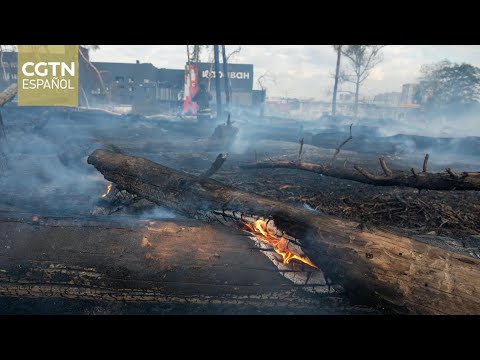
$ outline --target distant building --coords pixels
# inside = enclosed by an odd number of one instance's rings
[[[417,92],[419,88],[419,84],[404,84],[402,87],[402,91],[400,105],[410,105],[418,103],[415,99]]]
[[[373,102],[380,105],[393,106],[397,106],[399,105],[401,101],[402,93],[398,92],[388,92],[390,93],[385,93],[379,94],[374,97]]]
[[[91,62],[99,71],[101,75],[106,93],[112,103],[119,104],[137,106],[141,107],[149,105],[165,105],[167,108],[179,106],[179,94],[183,89],[183,83],[184,71],[172,69],[159,69],[150,63],[140,63],[138,60],[134,63]],[[95,72],[88,73],[88,80],[84,82],[89,97],[96,99],[100,102],[104,102],[104,98],[102,86]]]

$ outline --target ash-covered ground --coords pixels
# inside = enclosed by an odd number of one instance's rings
[[[212,178],[244,190],[289,202],[300,203],[316,212],[356,220],[367,226],[384,227],[442,246],[452,247],[471,256],[479,257],[480,194],[474,191],[445,191],[419,190],[408,188],[374,186],[297,170],[281,169],[242,170],[237,165],[257,160],[294,159],[298,157],[299,139],[305,138],[302,160],[321,164],[330,161],[336,146],[348,136],[348,122],[304,121],[269,118],[233,118],[233,124],[240,130],[235,138],[225,140],[211,138],[217,123],[201,124],[192,119],[143,117],[138,115],[119,115],[97,110],[83,110],[67,108],[16,107],[8,104],[2,111],[6,137],[2,142],[2,150],[8,161],[0,176],[1,193],[0,212],[27,212],[41,215],[72,216],[86,217],[90,216],[130,214],[155,218],[169,218],[177,216],[168,210],[130,199],[122,202],[115,193],[104,198],[108,183],[85,159],[93,150],[104,147],[147,158],[161,164],[194,174],[199,174],[209,167],[219,153],[229,153],[226,163]],[[480,167],[480,136],[463,136],[467,133],[460,123],[457,128],[443,124],[417,124],[415,129],[399,122],[361,120],[353,124],[353,139],[342,148],[334,166],[357,163],[375,173],[379,173],[378,156],[384,155],[392,169],[421,168],[425,152],[430,154],[429,171],[443,171],[448,167],[455,171],[478,171]]]

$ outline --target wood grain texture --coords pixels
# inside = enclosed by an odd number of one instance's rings
[[[346,289],[355,301],[386,306],[397,312],[428,314],[480,314],[480,261],[388,232],[375,229],[361,229],[358,223],[315,214],[303,208],[250,193],[246,193],[211,179],[203,179],[159,165],[143,158],[123,155],[104,150],[97,150],[87,158],[109,181],[116,183],[118,187],[145,198],[157,204],[168,207],[186,216],[200,219],[206,222],[219,221],[216,212],[229,211],[234,213],[236,219],[249,215],[260,216],[274,221],[276,226],[302,242],[305,254],[324,271],[326,276]]]
[[[93,304],[90,308],[101,309],[100,313],[130,313],[124,307],[134,307],[137,313],[148,310],[157,313],[220,313],[249,314],[266,313],[281,314],[372,313],[367,309],[353,307],[335,295],[325,294],[313,296],[281,276],[273,264],[261,253],[252,249],[251,240],[242,235],[224,231],[223,227],[207,225],[191,220],[139,221],[120,220],[104,221],[52,218],[23,219],[0,217],[0,313],[17,313],[16,301],[30,301],[23,313],[32,311],[32,300],[36,304],[47,301],[51,303],[63,302],[61,313],[84,313],[86,309],[85,301]]]

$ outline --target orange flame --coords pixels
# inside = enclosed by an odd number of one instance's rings
[[[103,197],[101,198],[105,198],[110,192],[112,188],[112,184],[108,184],[107,188],[107,192],[101,196]]]
[[[268,231],[266,222],[262,220],[256,220],[253,225],[249,223],[245,223],[245,224],[249,231],[259,239],[273,246],[274,251],[282,256],[284,264],[289,264],[292,259],[295,259],[315,268],[318,269],[307,257],[297,254],[296,255],[292,250],[288,248],[290,241],[283,237],[279,237],[275,234]]]

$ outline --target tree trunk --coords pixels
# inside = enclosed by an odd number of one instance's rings
[[[107,91],[104,82],[103,77],[97,67],[88,59],[86,57],[81,49],[80,45],[79,48],[79,53],[81,57],[86,63],[95,73],[100,84],[102,91],[103,94],[106,98],[108,103],[112,102],[111,101],[111,88],[110,91],[110,95]]]
[[[110,181],[116,183],[119,189],[124,189],[158,204],[172,209],[186,216],[200,219],[206,222],[219,222],[239,228],[258,217],[263,217],[276,231],[284,231],[301,243],[302,249],[309,259],[323,271],[327,279],[342,286],[356,302],[386,306],[397,312],[428,314],[480,314],[480,260],[455,253],[388,232],[374,229],[362,230],[357,223],[336,218],[318,215],[300,207],[241,191],[211,179],[203,179],[159,165],[143,158],[123,155],[104,150],[97,150],[88,157],[88,163],[93,165]]]
[[[359,93],[360,83],[359,78],[357,78],[355,90],[355,95],[354,112],[354,118],[357,119],[358,115],[358,101]]]
[[[223,66],[224,80],[224,84],[225,90],[224,90],[226,98],[226,105],[228,111],[230,107],[230,86],[228,74],[228,66],[225,45],[222,45],[222,54]]]
[[[220,75],[219,77],[220,72],[219,55],[219,47],[218,45],[214,45],[214,55],[215,67],[214,65],[215,71],[215,83],[216,93],[217,115],[217,119],[221,117],[222,115],[222,109],[221,94]]]
[[[260,119],[263,119],[265,110],[265,105],[266,91],[267,90],[262,88],[261,91],[261,96],[260,113]]]
[[[332,108],[332,116],[336,116],[336,110],[337,92],[339,76],[340,68],[341,55],[341,51],[342,45],[338,45],[337,54],[337,59],[335,77],[334,87],[333,91]]]
[[[437,190],[473,190],[480,191],[480,173],[476,172],[467,172],[452,175],[447,172],[443,173],[432,173],[422,172],[413,174],[412,172],[396,171],[389,176],[377,176],[372,174],[357,166],[358,170],[351,168],[338,167],[316,164],[305,162],[279,161],[271,161],[269,162],[260,162],[240,165],[240,168],[249,169],[283,168],[303,170],[337,178],[345,179],[373,185],[384,186],[403,186],[420,189]]]
[[[2,92],[0,94],[0,107],[2,106],[14,98],[17,92],[17,84],[11,84]]]
[[[18,218],[2,214],[0,218],[0,314],[51,313],[69,314],[90,313],[113,314],[122,313],[191,314],[214,313],[245,314],[272,313],[300,313],[313,314],[362,312],[341,300],[337,294],[325,292],[314,298],[282,276],[271,262],[259,251],[252,251],[253,242],[244,236],[223,231],[220,226],[198,226],[198,222],[190,220],[168,219],[160,221],[117,221],[113,219],[78,219],[22,216]]]

